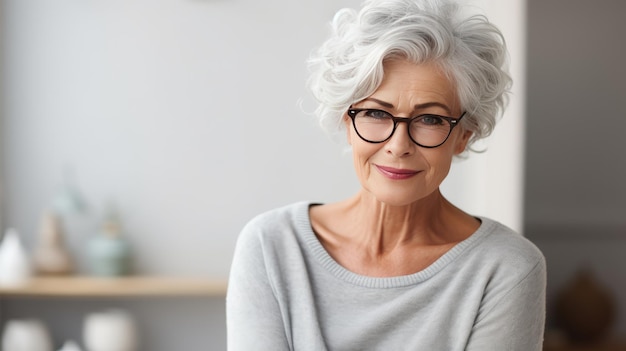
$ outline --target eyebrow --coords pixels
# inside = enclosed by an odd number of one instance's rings
[[[434,101],[432,102],[428,102],[420,104],[416,104],[414,107],[414,111],[422,109],[424,109],[432,107],[440,107],[446,110],[448,114],[452,113],[450,109],[447,105],[444,104],[439,102]],[[369,97],[362,100],[363,101],[371,101],[375,102],[384,107],[391,109],[395,108],[393,104],[375,98]]]

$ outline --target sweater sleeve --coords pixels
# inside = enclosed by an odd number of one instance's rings
[[[542,256],[533,268],[514,285],[497,296],[492,297],[492,303],[478,316],[473,328],[466,350],[471,351],[538,351],[542,350],[543,337],[545,322],[546,270],[545,261]]]
[[[249,225],[242,232],[237,243],[231,267],[226,303],[227,311],[227,343],[229,351],[270,350],[282,351],[290,349],[281,315],[280,308],[271,285],[263,254],[263,244],[262,239],[256,230]]]

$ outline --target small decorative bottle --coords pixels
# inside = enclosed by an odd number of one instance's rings
[[[120,276],[130,274],[130,246],[122,236],[119,222],[115,216],[109,216],[103,223],[100,233],[90,241],[88,250],[92,273],[98,276]]]
[[[59,219],[53,212],[46,212],[43,217],[41,224],[39,241],[33,253],[33,262],[36,269],[37,273],[45,275],[60,275],[69,273],[73,270],[73,265],[71,257],[64,245],[63,236]]]

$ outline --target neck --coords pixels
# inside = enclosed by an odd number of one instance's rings
[[[346,212],[351,219],[351,228],[348,232],[356,235],[353,239],[358,241],[361,246],[371,253],[377,255],[383,255],[400,247],[416,245],[422,246],[439,245],[459,241],[453,226],[458,225],[458,218],[469,217],[445,199],[438,190],[427,197],[411,204],[400,206],[394,206],[380,201],[367,192],[362,191],[347,202]]]

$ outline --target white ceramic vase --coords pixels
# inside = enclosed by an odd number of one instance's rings
[[[63,344],[62,348],[57,351],[82,351],[78,344],[74,341],[72,340],[68,340]]]
[[[39,320],[33,319],[14,319],[6,322],[2,339],[2,349],[5,351],[53,351],[53,343],[49,332],[44,323]]]
[[[134,320],[130,314],[123,310],[109,310],[107,311],[91,313],[85,317],[83,334],[86,351],[136,351],[138,346],[138,338],[136,325]]]
[[[32,270],[30,261],[21,243],[17,230],[10,228],[5,234],[3,239],[0,244],[0,286],[17,286],[25,284],[28,282],[32,275]]]

